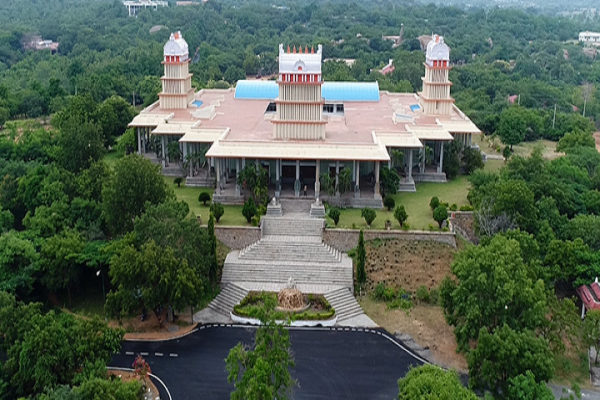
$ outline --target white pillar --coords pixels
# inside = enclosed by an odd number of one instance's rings
[[[356,163],[357,163],[355,159],[353,162],[352,177],[352,181],[355,182],[356,182]]]
[[[335,165],[336,171],[335,182],[336,196],[339,196],[339,160],[336,161],[336,167]]]
[[[443,159],[444,147],[443,143],[441,143],[440,156],[438,168],[438,173],[442,173],[443,169]]]
[[[298,160],[296,160],[296,179],[294,183],[295,197],[299,197],[300,195],[300,179],[299,181],[300,175],[300,161]]]
[[[427,147],[424,142],[423,144],[421,161],[421,165],[420,172],[423,173],[425,172],[426,154]]]
[[[281,159],[277,159],[275,169],[276,167],[276,178],[275,187],[276,185],[275,192],[275,197],[279,198],[281,193],[281,181],[280,183],[281,178],[280,173],[281,175]]]
[[[221,191],[221,182],[220,159],[215,159],[215,163],[216,183],[216,190],[220,195]]]
[[[188,143],[186,143],[180,142],[181,146],[183,147],[182,152],[183,162],[185,163],[187,157],[188,151]],[[190,170],[189,168],[190,172],[191,172],[191,167]],[[191,176],[191,173],[188,175]],[[191,166],[191,163],[190,164]]]
[[[388,168],[391,169],[392,167],[392,159],[391,155],[392,149],[390,148],[386,149],[388,150],[388,155],[390,156],[390,160],[388,162]]]
[[[211,158],[207,158],[206,160],[208,168],[208,170],[207,177],[210,178],[211,176],[211,169],[213,161],[213,159]]]
[[[410,183],[413,179],[412,176],[413,158],[413,149],[410,149],[409,152],[409,158],[408,167],[409,165],[408,172],[408,180]]]
[[[355,192],[355,196],[356,198],[360,198],[360,181],[359,183],[360,177],[360,161],[357,160],[355,163],[356,165],[356,177]]]
[[[316,169],[315,188],[315,198],[319,198],[320,196],[320,160],[316,160]]]
[[[374,197],[376,198],[380,197],[380,188],[379,175],[380,163],[381,162],[377,161],[375,163],[375,185],[374,190],[375,192]]]
[[[164,169],[166,166],[166,155],[165,137],[163,136],[161,136],[162,157],[162,165]]]
[[[244,169],[246,165],[246,161],[245,163],[246,159],[244,158],[240,159],[243,161],[241,161],[242,163],[241,168]]]
[[[235,194],[236,196],[240,196],[241,194],[241,189],[239,183],[238,185],[238,180],[240,172],[240,165],[241,163],[239,158],[237,159],[236,160],[236,175],[235,190]]]
[[[139,127],[136,128],[137,133],[138,145],[138,154],[143,154],[142,149],[141,131]]]
[[[468,146],[470,147],[472,144],[472,133],[468,133]]]

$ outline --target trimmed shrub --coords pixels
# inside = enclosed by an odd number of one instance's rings
[[[404,225],[408,226],[405,223],[408,217],[408,215],[405,209],[404,205],[400,205],[395,209],[394,214],[394,218],[399,222],[401,229]]]
[[[383,202],[385,207],[389,210],[387,211],[391,211],[391,209],[395,207],[395,202],[394,198],[387,196],[386,196]]]
[[[429,205],[432,211],[432,212],[439,206],[440,202],[438,197],[435,196],[431,198]]]
[[[224,208],[222,204],[218,202],[213,202],[210,207],[211,212],[212,212],[217,223],[219,222],[224,213]]]
[[[425,285],[420,285],[422,286],[419,286],[416,292],[416,297],[419,302],[428,303],[430,300],[430,293],[428,289]]]
[[[439,223],[439,227],[441,230],[443,222],[448,218],[448,212],[445,206],[441,205],[434,210],[433,217],[435,221]]]
[[[473,211],[474,209],[475,208],[471,205],[464,205],[460,206],[459,210],[462,211]]]
[[[180,188],[181,183],[185,182],[183,177],[178,177],[174,179],[174,184],[177,184],[178,188]]]
[[[368,226],[370,227],[372,223],[376,218],[376,211],[368,207],[362,208],[361,215],[365,220]]]
[[[242,209],[242,214],[246,219],[248,223],[252,222],[252,218],[257,215],[257,208],[255,203],[251,196],[244,204],[243,208]]]
[[[333,221],[335,225],[336,226],[337,226],[340,218],[340,211],[339,209],[335,207],[331,207],[329,210],[328,215]]]
[[[457,211],[458,207],[456,203],[453,203],[449,208],[450,211]]]
[[[201,201],[205,207],[206,206],[208,205],[206,203],[211,201],[211,197],[209,193],[205,192],[201,192],[198,199],[200,203]]]

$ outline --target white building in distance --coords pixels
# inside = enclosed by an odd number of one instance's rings
[[[600,43],[600,33],[596,32],[592,32],[586,31],[584,32],[580,32],[579,35],[579,41],[585,43]]]
[[[140,9],[152,8],[156,10],[160,7],[168,7],[168,1],[152,0],[134,0],[132,1],[123,1],[123,3],[128,9],[129,16],[136,16]]]

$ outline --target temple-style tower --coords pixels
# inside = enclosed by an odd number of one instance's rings
[[[169,41],[164,45],[164,59],[162,63],[164,66],[164,74],[161,78],[162,82],[162,91],[159,95],[161,109],[186,109],[188,105],[194,98],[194,91],[191,85],[191,76],[188,66],[190,60],[189,55],[188,45],[179,31],[171,34]]]
[[[274,124],[273,137],[278,139],[305,140],[312,140],[325,139],[325,127],[327,122],[323,118],[323,109],[324,101],[321,95],[322,78],[321,73],[322,45],[319,45],[316,54],[313,47],[309,52],[308,47],[303,50],[301,46],[297,52],[295,47],[291,53],[289,45],[286,53],[280,43],[279,50],[279,97],[275,99],[276,107],[276,115],[272,122]]]
[[[425,114],[432,115],[451,115],[454,100],[450,95],[450,88],[452,84],[449,80],[449,57],[450,49],[444,42],[443,37],[434,34],[427,47],[425,67],[425,76],[422,78],[423,82],[423,90],[420,94],[420,103]]]

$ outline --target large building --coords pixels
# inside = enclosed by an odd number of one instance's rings
[[[236,184],[236,176],[247,164],[268,170],[271,195],[286,197],[310,196],[352,207],[381,207],[380,184],[380,169],[382,165],[396,168],[401,174],[400,191],[415,191],[415,182],[423,181],[446,182],[443,170],[444,144],[456,140],[469,147],[473,134],[480,134],[479,129],[455,105],[450,93],[449,68],[449,49],[442,37],[434,35],[427,49],[422,93],[417,94],[380,91],[377,82],[324,82],[322,78],[322,48],[279,46],[279,78],[275,81],[239,81],[234,89],[204,89],[194,93],[191,84],[191,75],[188,70],[189,49],[180,32],[172,34],[164,49],[164,73],[159,101],[144,109],[129,125],[137,129],[139,152],[160,161],[166,174],[187,174],[186,185],[215,186],[215,200],[230,203],[243,203],[243,188]],[[337,182],[341,174],[351,177],[350,193],[328,196],[321,191],[320,177],[326,172]],[[183,161],[180,165],[168,153],[168,149],[181,153]]]
[[[136,16],[140,10],[150,8],[156,10],[160,7],[168,7],[168,1],[154,0],[129,0],[127,1],[123,1],[123,5],[128,8],[128,16]]]
[[[592,32],[587,31],[583,32],[580,32],[579,37],[579,41],[584,43],[587,44],[600,44],[600,33],[596,32]]]

